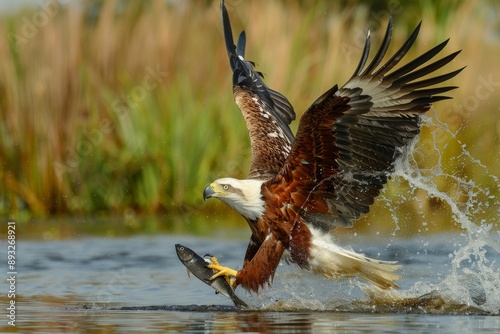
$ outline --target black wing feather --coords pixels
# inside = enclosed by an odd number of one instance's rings
[[[249,178],[268,178],[277,174],[284,162],[294,140],[294,136],[289,127],[290,122],[296,118],[293,108],[287,98],[278,92],[269,88],[264,82],[262,73],[254,70],[254,63],[244,59],[246,42],[245,32],[240,33],[237,46],[235,47],[229,17],[223,1],[221,7],[225,43],[230,64],[233,74],[233,91],[239,95],[235,98],[245,119],[249,131],[252,150],[252,163]],[[269,159],[272,154],[275,158]],[[267,132],[261,130],[265,128]]]
[[[453,86],[431,87],[457,75],[462,69],[441,75],[416,81],[448,64],[456,57],[459,51],[435,61],[431,61],[446,46],[447,40],[398,69],[394,70],[416,41],[421,23],[417,26],[405,43],[386,62],[382,63],[389,47],[393,28],[391,19],[380,47],[372,61],[366,67],[370,46],[370,34],[368,33],[360,61],[351,79],[341,88],[333,87],[318,98],[302,116],[294,145],[283,169],[270,184],[286,182],[295,206],[305,220],[321,229],[326,230],[341,226],[351,226],[353,221],[368,211],[393,171],[396,160],[403,154],[405,146],[420,132],[420,116],[430,109],[430,104],[450,97],[438,95],[457,88]],[[293,178],[294,173],[300,174],[300,179]]]
[[[332,184],[342,184],[342,188],[335,187],[340,199],[329,203],[338,210],[333,215],[340,215],[350,220],[359,218],[361,213],[367,212],[375,197],[394,169],[395,161],[402,155],[403,149],[420,131],[420,115],[430,109],[430,104],[450,97],[437,95],[458,88],[451,86],[428,88],[431,86],[446,81],[457,75],[463,68],[446,74],[419,81],[416,80],[441,68],[453,60],[460,50],[427,65],[425,65],[447,45],[448,39],[400,68],[389,73],[408,52],[416,40],[421,24],[420,22],[402,47],[384,64],[377,71],[376,68],[384,57],[388,48],[392,26],[391,18],[381,46],[371,63],[365,70],[357,69],[353,78],[336,93],[339,97],[346,96],[352,98],[347,104],[352,107],[342,117],[338,118],[335,126],[339,136],[344,136],[341,141],[337,136],[336,141],[339,148],[339,160],[340,172]],[[360,63],[366,62],[366,56],[363,52]],[[342,120],[348,118],[348,123]],[[346,174],[349,178],[345,179]]]

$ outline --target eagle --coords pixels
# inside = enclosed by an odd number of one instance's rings
[[[396,160],[405,154],[405,148],[420,131],[420,117],[431,108],[432,103],[450,98],[441,94],[457,88],[456,86],[434,86],[455,77],[463,68],[441,75],[428,76],[453,60],[461,51],[454,52],[435,61],[435,56],[446,46],[448,39],[403,66],[396,67],[414,44],[420,29],[421,21],[407,40],[386,62],[382,63],[390,43],[393,27],[392,16],[389,20],[382,43],[372,60],[366,66],[370,51],[370,32],[368,31],[359,63],[352,76],[341,88],[335,85],[317,98],[301,116],[295,137],[289,126],[296,116],[294,109],[286,97],[265,85],[261,72],[256,71],[254,62],[245,60],[246,34],[242,31],[235,46],[228,13],[222,0],[221,7],[224,37],[232,73],[233,95],[248,128],[252,153],[250,171],[247,179],[221,178],[209,184],[203,191],[204,199],[217,198],[241,214],[246,220],[252,232],[241,270],[236,270],[222,265],[216,260],[209,266],[215,273],[212,279],[223,275],[235,286],[241,286],[250,292],[257,292],[265,286],[271,284],[281,257],[303,268],[331,279],[357,277],[383,289],[398,288],[396,281],[402,277],[394,271],[402,267],[397,262],[373,259],[340,246],[334,242],[332,230],[338,227],[351,227],[355,221],[367,212],[394,170]]]

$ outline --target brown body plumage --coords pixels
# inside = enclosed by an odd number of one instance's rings
[[[370,48],[370,38],[368,34],[361,60],[351,79],[341,88],[334,86],[318,98],[302,116],[295,139],[288,126],[295,117],[294,109],[284,96],[265,85],[259,72],[254,71],[252,63],[244,60],[245,34],[241,33],[236,47],[234,43],[228,15],[223,3],[221,3],[225,40],[233,76],[233,91],[235,100],[243,115],[249,132],[252,151],[252,163],[248,179],[242,180],[227,178],[217,180],[205,189],[204,198],[216,197],[228,204],[243,215],[248,222],[252,232],[242,269],[238,272],[222,266],[213,266],[223,275],[236,276],[236,284],[255,292],[271,280],[282,256],[286,251],[290,260],[301,267],[332,278],[358,276],[382,288],[397,287],[395,282],[400,276],[392,272],[400,267],[391,262],[374,260],[335,245],[328,232],[339,226],[348,227],[362,214],[366,213],[387,180],[404,148],[419,132],[419,118],[430,108],[431,104],[449,97],[437,95],[455,88],[451,86],[428,88],[456,76],[462,69],[424,80],[419,80],[450,62],[459,52],[426,64],[446,46],[446,41],[398,69],[392,70],[405,55],[416,39],[420,24],[398,51],[384,64],[380,65],[389,45],[392,29],[391,19],[381,46],[370,64],[365,67]]]

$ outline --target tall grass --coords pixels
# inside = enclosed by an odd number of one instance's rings
[[[159,1],[88,1],[79,6],[63,6],[54,1],[47,2],[46,6],[4,16],[0,25],[0,211],[12,215],[22,211],[34,215],[69,213],[121,213],[131,209],[140,213],[181,212],[200,205],[202,188],[215,177],[230,175],[241,178],[246,175],[250,159],[246,128],[231,95],[231,75],[223,42],[218,1],[187,1],[175,3]],[[445,160],[446,173],[456,173],[494,189],[489,196],[497,196],[495,181],[477,164],[464,165],[455,157],[463,155],[461,143],[466,144],[473,157],[498,177],[499,148],[498,86],[486,87],[477,98],[478,87],[491,76],[495,82],[500,81],[500,67],[496,66],[499,44],[492,27],[499,24],[489,14],[496,3],[480,6],[471,0],[445,8],[427,1],[414,4],[396,3],[370,8],[362,2],[347,5],[326,1],[303,3],[299,1],[227,1],[235,33],[244,28],[247,32],[247,55],[266,76],[266,83],[288,96],[299,116],[316,97],[335,83],[342,84],[349,78],[357,64],[367,28],[371,28],[374,46],[381,38],[390,11],[396,15],[392,51],[396,50],[421,18],[423,23],[419,39],[412,51],[413,57],[451,36],[447,51],[464,50],[447,70],[467,65],[467,69],[450,83],[461,87],[452,93],[454,100],[437,103],[435,116],[449,128],[424,129],[422,143],[436,142],[440,153],[419,158],[422,169],[433,165],[439,157]],[[405,208],[415,216],[439,211],[440,203],[423,198],[417,209],[410,204]],[[387,195],[404,193],[404,182],[389,186]],[[444,180],[439,185],[443,191],[452,193],[456,183]],[[382,202],[374,210],[375,215],[388,216]],[[450,143],[448,131],[457,132]],[[457,200],[466,200],[457,193]]]

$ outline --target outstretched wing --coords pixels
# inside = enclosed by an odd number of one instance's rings
[[[379,66],[389,46],[392,30],[391,18],[381,46],[371,63],[365,68],[370,48],[370,34],[368,34],[361,60],[352,78],[340,89],[335,86],[318,98],[302,116],[292,150],[283,168],[274,180],[267,182],[266,186],[274,195],[282,193],[282,201],[308,221],[325,230],[329,230],[337,226],[352,226],[352,220],[367,212],[393,170],[396,159],[401,156],[403,147],[420,132],[419,117],[430,108],[431,103],[449,98],[440,94],[456,88],[451,86],[428,88],[456,76],[462,69],[426,79],[420,79],[445,65],[455,58],[459,51],[427,64],[431,59],[445,47],[447,40],[405,65],[389,73],[402,59],[416,40],[420,27],[420,23],[404,44],[384,65]]]
[[[269,179],[275,176],[282,167],[291,149],[294,137],[289,127],[290,122],[295,119],[295,113],[289,101],[281,94],[267,87],[263,81],[263,74],[255,71],[253,62],[246,61],[244,57],[246,38],[244,30],[239,36],[237,48],[234,44],[230,22],[227,11],[222,0],[221,5],[225,41],[233,76],[233,91],[235,100],[244,117],[249,133],[252,151],[252,161],[248,178],[259,179]]]

